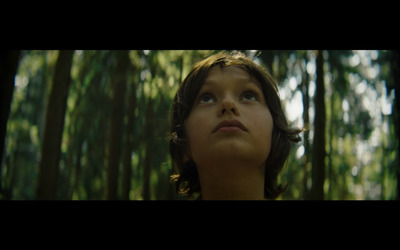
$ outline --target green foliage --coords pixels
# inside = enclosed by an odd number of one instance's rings
[[[324,51],[326,122],[326,147],[324,194],[326,199],[392,199],[396,198],[397,141],[393,119],[395,111],[391,108],[394,102],[393,82],[388,51]],[[122,150],[120,159],[118,196],[122,198],[123,154],[130,155],[131,169],[129,199],[135,200],[148,199],[179,199],[169,181],[172,167],[167,140],[171,103],[180,83],[189,72],[194,63],[218,51],[194,51],[174,50],[162,51],[143,50],[129,52],[130,61],[125,97],[123,130]],[[59,168],[58,199],[77,200],[106,199],[106,166],[110,148],[109,144],[112,91],[112,76],[116,63],[115,51],[94,51],[75,51],[71,72],[71,81],[68,96]],[[9,192],[11,199],[34,199],[43,130],[43,120],[50,84],[53,78],[58,51],[23,51],[15,80],[16,84],[7,128],[6,151],[3,161],[2,176],[3,185]],[[291,113],[289,123],[300,127],[304,127],[304,111],[310,114],[307,126],[309,130],[308,147],[304,141],[293,147],[281,179],[289,188],[279,199],[306,199],[311,186],[311,164],[309,156],[312,146],[315,106],[314,102],[316,74],[315,68],[316,58],[314,51],[245,51],[275,75],[278,80],[282,102],[287,114]],[[303,107],[304,100],[309,100],[308,110],[296,110],[292,107]],[[131,152],[126,148],[129,130],[132,141]],[[149,188],[149,197],[144,196],[146,184]],[[129,118],[134,122],[129,125]]]

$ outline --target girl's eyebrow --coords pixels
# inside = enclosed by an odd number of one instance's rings
[[[254,84],[261,88],[261,85],[257,79],[253,77],[249,76],[250,77],[245,77],[235,78],[237,79],[236,81],[237,83],[241,82],[243,84]],[[202,85],[202,86],[207,85],[218,85],[218,83],[219,81],[211,77],[207,77],[204,81]]]
[[[260,88],[261,91],[262,89],[261,84],[256,80],[254,81],[253,79],[249,79],[251,80],[245,82],[245,84],[250,84],[255,85],[259,88]]]
[[[262,94],[262,87],[258,80],[254,78],[243,78],[239,80],[234,84],[242,85],[245,87],[251,85],[255,86]],[[205,80],[203,84],[200,88],[200,90],[218,87],[218,81],[211,78],[212,79]]]

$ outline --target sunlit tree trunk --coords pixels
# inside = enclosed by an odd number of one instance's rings
[[[41,152],[41,159],[39,165],[39,173],[36,194],[36,199],[57,199],[57,184],[59,169],[59,163],[61,152],[61,144],[64,122],[69,86],[71,81],[70,74],[72,62],[72,59],[74,51],[60,51],[56,65],[54,78],[46,109]]]
[[[107,166],[107,192],[106,196],[108,200],[117,200],[119,163],[121,151],[122,131],[125,94],[127,82],[127,76],[129,57],[129,51],[116,51],[116,64],[111,80],[113,92],[112,103],[112,108],[110,128],[109,151]]]
[[[328,128],[329,134],[328,142],[329,146],[329,150],[327,154],[328,156],[328,167],[327,165],[328,171],[328,176],[327,178],[329,183],[329,187],[327,195],[327,199],[332,199],[332,194],[334,187],[334,180],[333,159],[333,136],[336,130],[336,123],[334,119],[333,120],[334,112],[334,104],[336,99],[336,95],[334,92],[331,96],[330,111],[329,130]]]
[[[316,71],[317,75],[316,84],[315,105],[314,134],[313,144],[312,165],[312,178],[311,199],[320,200],[324,200],[324,191],[325,165],[325,126],[326,120],[325,107],[325,103],[324,99],[325,95],[324,81],[323,62],[323,58],[322,51],[318,51],[317,60],[317,67]]]

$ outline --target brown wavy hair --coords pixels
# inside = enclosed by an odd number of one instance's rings
[[[205,80],[210,69],[218,65],[219,67],[236,66],[241,68],[249,73],[251,77],[255,77],[260,83],[265,100],[273,119],[273,128],[271,142],[271,151],[266,161],[266,165],[264,186],[264,196],[268,199],[274,199],[287,189],[287,185],[278,184],[278,176],[284,165],[290,152],[291,143],[301,141],[299,134],[303,130],[295,128],[289,128],[286,118],[281,105],[276,81],[268,71],[254,62],[243,54],[239,52],[220,52],[209,57],[195,64],[192,69],[179,88],[173,100],[170,125],[169,140],[169,148],[174,167],[174,172],[170,178],[175,183],[176,193],[186,195],[192,198],[194,194],[201,194],[201,190],[199,178],[196,165],[192,159],[184,163],[183,159],[186,152],[187,140],[184,126],[184,122],[188,117],[194,102]]]

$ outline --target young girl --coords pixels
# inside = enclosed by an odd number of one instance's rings
[[[185,194],[192,198],[197,195],[204,200],[247,200],[274,199],[287,188],[277,183],[277,178],[289,154],[291,142],[299,142],[301,129],[289,129],[279,98],[276,82],[268,72],[241,53],[230,53],[222,52],[211,56],[196,64],[183,82],[175,96],[172,107],[169,146],[175,170],[172,180],[176,182],[176,191],[180,194]]]

